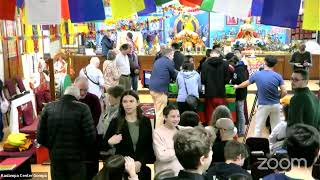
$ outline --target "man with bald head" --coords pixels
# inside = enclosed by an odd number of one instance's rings
[[[92,57],[90,61],[90,64],[80,70],[79,76],[86,77],[88,80],[89,84],[88,88],[88,92],[89,92],[95,95],[100,99],[102,98],[102,95],[104,91],[104,80],[102,72],[99,68],[100,64],[100,59],[97,57]]]

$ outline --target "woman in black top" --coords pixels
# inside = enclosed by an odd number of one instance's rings
[[[125,92],[120,99],[120,104],[119,109],[118,116],[111,121],[107,131],[104,138],[105,146],[105,150],[109,150],[113,147],[116,149],[115,154],[119,154],[125,156],[129,156],[135,160],[136,170],[138,174],[140,180],[151,180],[151,170],[145,165],[149,163],[154,163],[155,159],[154,153],[152,145],[152,128],[150,120],[146,117],[142,115],[142,111],[139,105],[139,97],[134,91],[130,90]]]

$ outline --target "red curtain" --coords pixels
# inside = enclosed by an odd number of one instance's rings
[[[15,20],[15,12],[16,4],[16,0],[3,0],[1,1],[0,10],[0,19],[5,20],[13,20],[11,21]]]

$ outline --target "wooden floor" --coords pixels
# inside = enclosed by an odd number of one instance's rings
[[[250,113],[255,96],[256,87],[255,85],[251,85],[250,87],[249,85],[249,92],[252,92],[247,95],[248,108],[248,112]],[[48,179],[52,179],[50,177],[50,166],[48,165],[43,165],[36,164],[32,165],[32,172],[48,172]],[[145,93],[143,93],[139,95],[141,104],[142,103],[152,103],[152,100],[150,95]],[[319,91],[319,88],[318,81],[310,81],[309,84],[309,88],[313,91]],[[253,117],[253,119],[250,125],[249,130],[248,137],[254,136],[253,135],[253,133],[255,125],[255,117]],[[288,91],[291,91],[291,88],[290,81],[285,81],[285,84]],[[266,129],[265,131],[264,129],[263,134],[264,137],[268,137],[268,133]],[[4,128],[5,136],[7,136],[8,132],[8,128]],[[143,89],[140,87],[139,89],[143,91],[147,91],[147,89]],[[149,165],[152,170],[153,173],[153,165]],[[102,167],[102,162],[100,162],[100,170]],[[0,148],[2,148],[2,142],[0,145],[1,145]]]

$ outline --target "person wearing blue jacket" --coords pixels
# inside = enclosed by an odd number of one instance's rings
[[[163,50],[162,54],[164,55],[156,61],[154,63],[151,75],[150,82],[149,86],[150,94],[152,97],[154,104],[156,116],[156,127],[158,127],[163,124],[163,113],[162,113],[164,108],[167,104],[168,100],[168,95],[167,97],[168,91],[168,87],[170,83],[171,80],[175,80],[177,76],[178,71],[175,70],[173,59],[174,51],[170,48],[168,48]]]
[[[178,101],[178,108],[181,114],[185,111],[194,111],[196,110],[192,108],[186,103],[186,99],[188,95],[193,95],[199,98],[199,92],[201,89],[201,83],[200,76],[198,72],[194,70],[194,66],[191,62],[185,61],[182,66],[182,70],[178,73],[177,78],[177,82],[176,80],[179,89],[178,92],[177,103]]]

